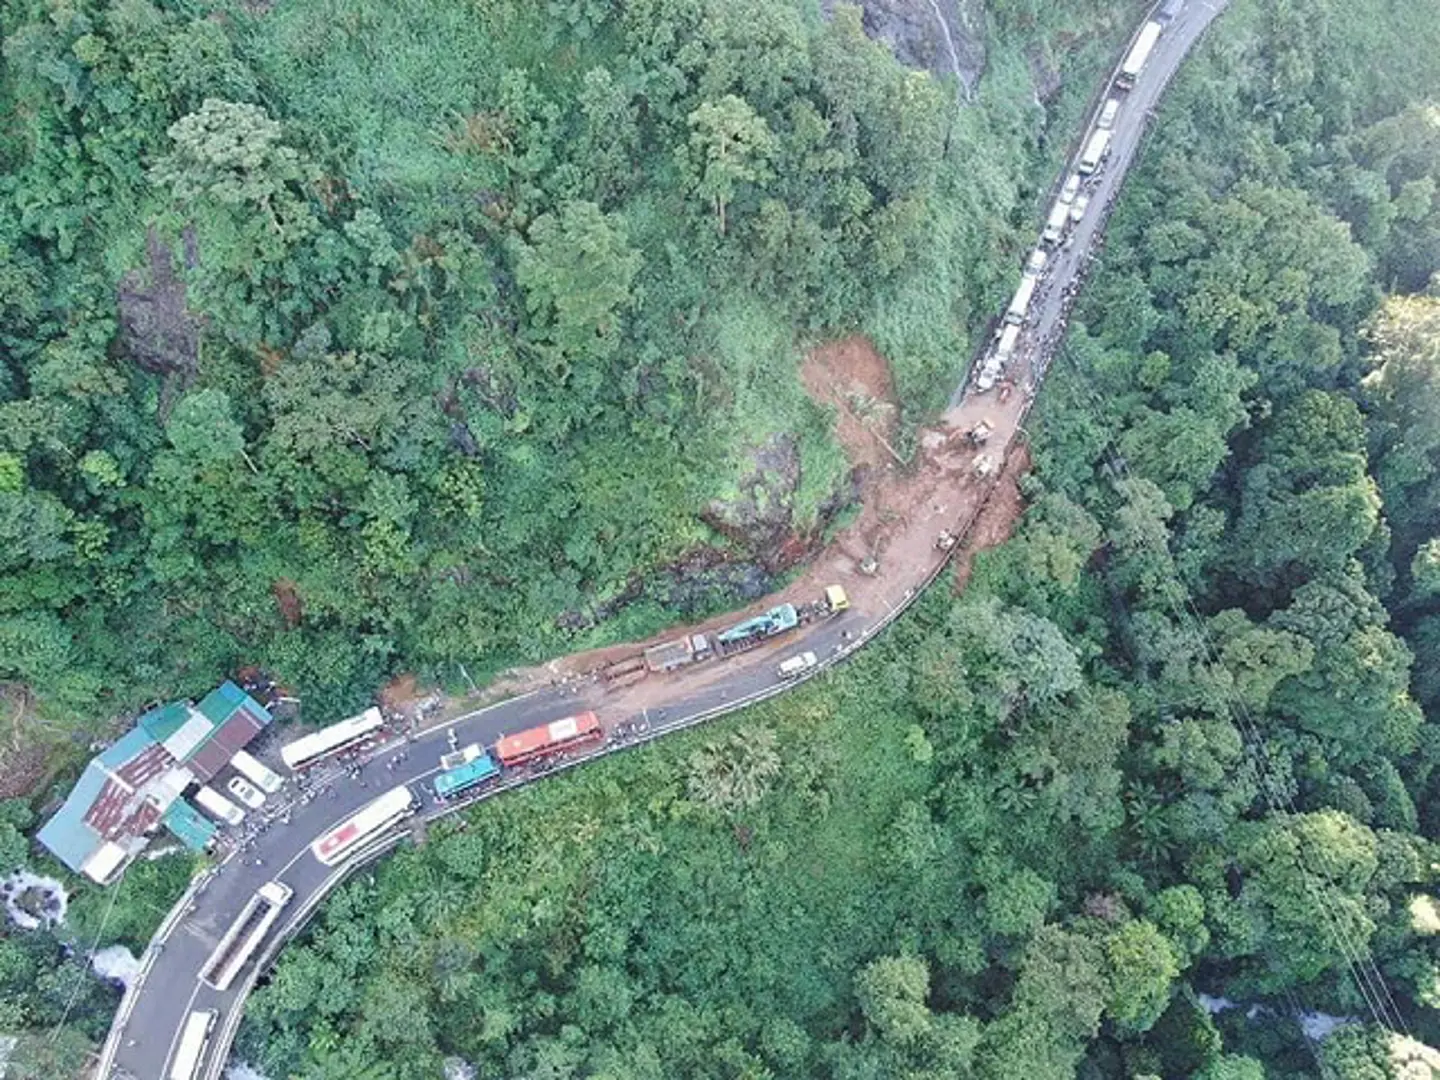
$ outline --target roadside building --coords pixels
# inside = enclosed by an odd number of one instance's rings
[[[136,726],[91,760],[62,806],[38,832],[37,839],[65,865],[101,884],[113,881],[163,825],[189,847],[201,849],[213,838],[216,828],[182,797],[188,788],[209,781],[230,759],[272,721],[271,713],[229,680],[197,702],[175,701],[148,711],[137,720]]]

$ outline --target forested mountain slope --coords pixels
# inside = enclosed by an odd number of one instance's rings
[[[939,402],[1008,282],[1052,120],[1066,135],[1091,81],[1036,106],[1031,75],[1064,63],[1095,71],[1131,22],[1128,8],[1078,0],[1054,11],[996,9],[991,74],[976,106],[957,113],[954,91],[901,65],[863,34],[857,9],[735,0],[496,2],[289,0],[283,3],[5,1],[0,111],[0,351],[0,673],[51,718],[84,717],[206,686],[237,663],[259,663],[298,691],[316,720],[361,702],[396,670],[456,681],[462,662],[474,676],[673,621],[678,608],[721,604],[735,579],[759,593],[777,570],[769,537],[715,531],[780,436],[784,476],[763,490],[803,552],[845,502],[844,460],[794,375],[799,344],[822,335],[867,328],[890,353],[905,401],[916,411]],[[711,547],[762,572],[673,583],[664,567]]]
[[[739,719],[487,805],[343,891],[255,1001],[241,1049],[273,1072],[310,1076],[434,1076],[446,1054],[463,1056],[484,1077],[1200,1077],[1206,1080],[1397,1075],[1397,1047],[1374,1018],[1436,1044],[1435,781],[1439,671],[1440,300],[1432,292],[1440,239],[1440,25],[1416,5],[1240,0],[1182,75],[1115,219],[1109,244],[1039,406],[1028,513],[1012,542],[981,559],[962,599],[935,592],[863,657],[822,683]],[[1307,1009],[1357,1021],[1320,1044],[1305,1041],[1296,1020]]]

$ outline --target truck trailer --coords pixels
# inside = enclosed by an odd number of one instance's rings
[[[1157,42],[1162,30],[1162,24],[1153,20],[1145,24],[1124,61],[1117,79],[1117,85],[1124,89],[1131,89],[1139,75],[1143,70]]]
[[[1098,169],[1108,153],[1112,132],[1108,129],[1098,129],[1089,138],[1078,165],[1078,171],[1084,175],[1092,174]]]
[[[705,658],[711,654],[711,646],[705,633],[685,636],[676,640],[652,647],[644,651],[644,661],[647,669],[652,672],[663,673]]]
[[[1005,320],[1007,324],[1018,325],[1024,322],[1039,279],[1033,275],[1022,275],[1021,282],[1005,314]]]
[[[798,612],[793,604],[785,603],[744,621],[716,635],[716,645],[722,653],[740,651],[799,626]]]

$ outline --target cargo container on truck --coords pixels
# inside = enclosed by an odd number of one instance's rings
[[[1078,169],[1081,174],[1089,175],[1095,172],[1103,161],[1108,153],[1112,132],[1106,128],[1094,132],[1088,141],[1078,165]]]
[[[1122,64],[1121,70],[1117,78],[1117,86],[1126,89],[1131,88],[1144,68],[1157,42],[1162,30],[1161,23],[1152,20],[1145,24]]]

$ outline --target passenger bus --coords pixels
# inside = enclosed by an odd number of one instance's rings
[[[494,747],[495,755],[506,767],[522,764],[537,757],[601,738],[603,732],[595,712],[587,711],[526,730],[516,734],[500,738]],[[792,620],[794,615],[792,606],[791,611]]]
[[[383,727],[383,716],[379,708],[372,707],[357,716],[344,720],[292,742],[281,748],[281,756],[285,765],[293,771],[297,771],[338,753],[360,742]]]
[[[410,814],[415,806],[415,799],[408,787],[401,785],[373,800],[349,818],[313,842],[311,848],[314,855],[324,865],[335,865],[365,841],[381,834]]]
[[[168,1071],[168,1080],[193,1080],[200,1075],[201,1066],[217,1016],[215,1010],[191,1011],[186,1021]]]
[[[201,981],[221,992],[228,990],[238,974],[255,953],[293,895],[293,890],[282,882],[271,881],[264,884],[250,900],[224,936],[201,971]]]
[[[433,786],[436,797],[442,799],[451,798],[499,774],[499,767],[488,754],[482,752],[457,767],[445,770],[434,777]]]
[[[275,794],[281,787],[283,782],[281,777],[244,750],[239,750],[233,756],[230,763],[238,772],[267,794]]]

